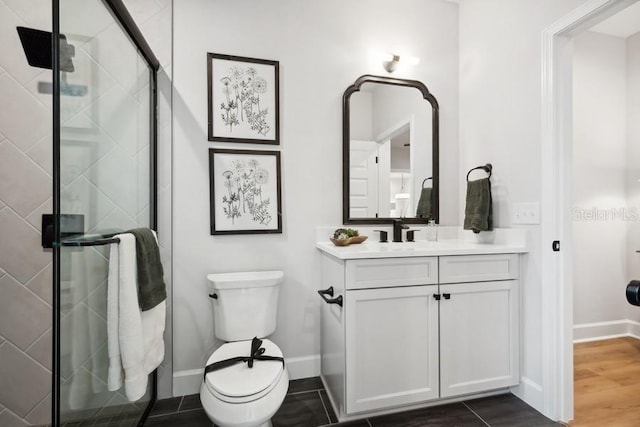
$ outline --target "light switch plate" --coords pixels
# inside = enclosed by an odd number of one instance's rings
[[[540,207],[539,202],[532,202],[530,203],[515,203],[512,205],[513,209],[512,214],[512,224],[540,224]]]

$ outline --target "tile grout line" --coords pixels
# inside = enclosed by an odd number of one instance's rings
[[[305,393],[318,392],[319,392],[323,389],[312,389],[308,390],[303,390],[290,393],[285,394],[287,395],[297,395]]]
[[[488,423],[479,415],[474,411],[463,401],[464,402],[461,402],[466,408],[482,421],[487,426],[491,427],[489,423]]]
[[[320,390],[316,390],[316,392],[321,402],[327,418],[328,423],[332,425],[332,421],[329,415],[327,408],[320,392]]]
[[[169,412],[158,414],[149,414],[148,418],[159,418],[174,415],[178,415],[191,412],[200,411],[204,409],[202,408],[192,408],[190,409],[186,409],[181,411],[173,412]]]

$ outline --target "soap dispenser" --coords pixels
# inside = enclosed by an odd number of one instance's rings
[[[427,224],[426,231],[426,237],[427,241],[437,241],[437,224],[436,224],[434,219],[430,219]]]

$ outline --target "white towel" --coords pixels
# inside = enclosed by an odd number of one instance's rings
[[[131,402],[140,399],[146,392],[149,374],[158,367],[164,357],[164,348],[163,335],[165,327],[166,305],[164,301],[152,309],[144,312],[140,310],[138,302],[136,252],[135,238],[132,234],[126,233],[115,236],[120,239],[120,243],[111,245],[110,251],[107,308],[107,320],[109,363],[108,388],[113,391],[119,389],[124,383],[126,396]]]

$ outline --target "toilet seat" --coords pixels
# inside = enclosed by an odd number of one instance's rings
[[[206,375],[204,383],[209,392],[220,400],[231,403],[242,403],[254,401],[268,394],[277,384],[285,370],[281,362],[275,361],[254,360],[253,367],[249,368],[247,363],[241,363],[211,372]],[[240,356],[245,357],[251,353],[251,340],[226,343],[219,348],[208,358],[207,365],[220,361]],[[265,350],[264,354],[269,356],[282,357],[282,351],[272,342],[264,338],[261,345]]]

